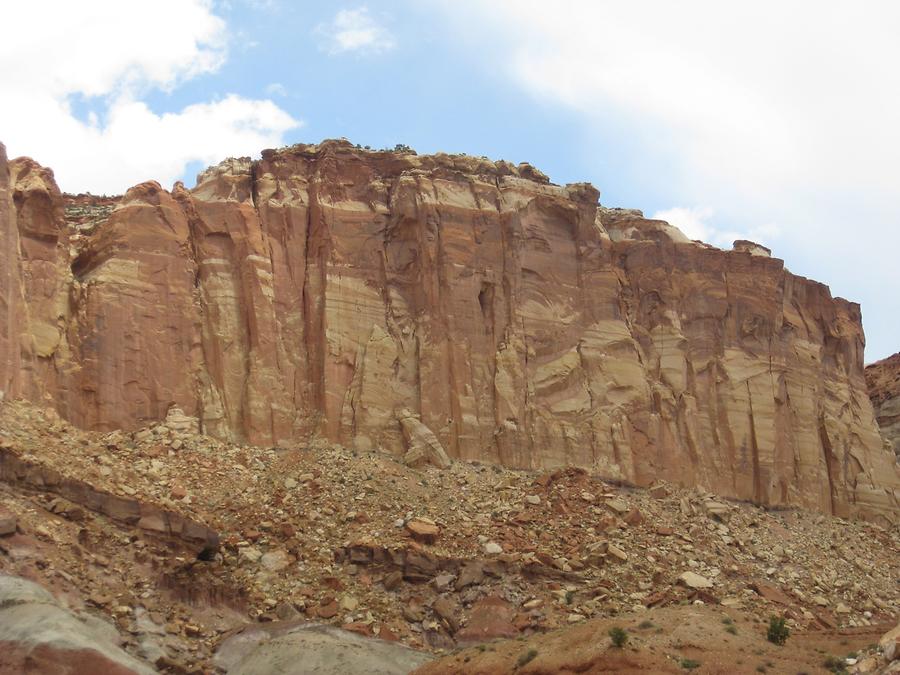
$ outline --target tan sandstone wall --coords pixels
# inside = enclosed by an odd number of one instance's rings
[[[900,462],[900,352],[866,367],[865,372],[870,397],[872,401],[881,432],[887,444]]]
[[[863,376],[863,337],[858,305],[831,296],[826,286],[791,274],[763,248],[744,241],[728,252],[687,240],[677,229],[633,211],[601,208],[590,184],[555,186],[533,167],[458,156],[363,152],[342,141],[264,152],[262,161],[228,160],[202,173],[196,189],[167,192],[152,182],[133,187],[92,233],[71,235],[71,261],[58,260],[66,227],[53,177],[31,169],[32,181],[42,175],[54,228],[23,213],[42,192],[24,189],[18,217],[44,229],[41,275],[57,277],[27,290],[37,348],[32,390],[44,387],[67,418],[90,429],[131,428],[162,417],[174,403],[218,436],[264,444],[284,443],[316,432],[350,446],[405,453],[409,443],[399,419],[417,418],[453,456],[533,469],[578,464],[643,486],[660,477],[762,504],[803,506],[831,513],[895,519],[900,507],[900,473],[878,434]],[[66,309],[59,310],[60,288],[68,288]]]

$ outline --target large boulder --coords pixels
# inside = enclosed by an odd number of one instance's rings
[[[53,596],[39,585],[19,577],[0,575],[0,675],[98,675],[151,675],[155,669],[131,656],[117,645],[117,634],[114,627],[89,617],[80,618],[60,606]]]
[[[213,661],[229,675],[300,675],[304,673],[315,673],[319,675],[405,675],[430,661],[432,657],[399,644],[361,636],[355,633],[324,625],[291,622],[249,627],[223,641]]]

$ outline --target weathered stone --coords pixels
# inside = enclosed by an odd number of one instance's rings
[[[5,536],[15,534],[17,527],[17,517],[10,511],[0,506],[0,536]]]
[[[412,467],[421,467],[430,464],[442,469],[450,468],[451,462],[440,442],[431,430],[409,411],[405,409],[399,419],[407,447],[403,462]]]
[[[663,485],[654,485],[649,488],[650,495],[656,499],[663,499],[667,497],[669,493],[668,489]]]
[[[459,642],[483,642],[497,638],[517,636],[518,632],[513,623],[515,613],[514,609],[508,602],[496,596],[489,596],[476,602],[472,609],[468,622],[456,635]]]
[[[679,576],[679,581],[684,585],[692,589],[704,589],[713,587],[712,581],[700,575],[690,571],[686,571]]]
[[[455,588],[460,590],[468,586],[481,584],[484,578],[484,569],[483,564],[478,561],[470,561],[463,566],[456,581]]]
[[[887,661],[891,661],[895,659],[900,659],[900,622],[897,626],[886,633],[880,638],[878,643],[883,655]]]
[[[459,618],[460,608],[458,602],[447,596],[441,596],[433,602],[432,609],[435,614],[444,621],[451,633],[455,633],[459,628]]]
[[[123,651],[115,642],[115,630],[111,631],[89,621],[83,621],[61,607],[47,591],[33,583],[20,578],[0,575],[0,668],[9,673],[33,673],[40,675],[65,672],[74,675],[92,675],[96,673],[108,673],[112,675],[150,675],[154,670]]]
[[[631,526],[636,526],[644,522],[643,516],[639,509],[633,507],[623,518],[625,523]]]
[[[626,562],[628,559],[627,553],[617,546],[610,543],[607,548],[607,556],[618,562]]]
[[[403,573],[395,570],[387,574],[382,581],[384,589],[390,591],[395,589],[403,582]]]
[[[504,551],[501,545],[495,542],[488,542],[484,544],[484,550],[486,554],[491,555],[495,555],[500,554]]]
[[[443,592],[451,588],[456,577],[451,574],[441,574],[434,578],[433,582],[435,589],[439,592]]]
[[[626,501],[620,498],[614,498],[606,501],[605,503],[608,508],[619,515],[623,515],[629,512],[629,507]]]
[[[434,544],[438,537],[441,529],[433,522],[422,518],[416,518],[406,522],[406,529],[415,540],[428,544]]]
[[[251,546],[240,547],[238,554],[238,558],[240,562],[245,563],[254,564],[259,562],[263,555],[259,549]]]
[[[377,673],[381,675],[406,675],[431,660],[431,656],[385,640],[364,637],[360,633],[367,631],[361,624],[348,625],[353,631],[313,624],[284,626],[269,624],[238,632],[223,641],[216,651],[214,662],[218,668],[232,675],[269,675],[273,673],[302,672],[317,673],[321,675],[346,675],[350,673]]]
[[[294,562],[294,558],[284,550],[278,549],[264,553],[259,559],[260,566],[269,572],[278,572],[283,570],[290,566]]]
[[[344,594],[340,599],[339,605],[341,610],[347,612],[353,612],[359,607],[359,603],[358,599],[354,596],[348,594]]]

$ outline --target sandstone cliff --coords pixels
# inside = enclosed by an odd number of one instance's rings
[[[274,445],[316,433],[357,448],[377,447],[397,454],[438,442],[449,456],[528,468],[579,465],[633,483],[648,484],[658,477],[769,505],[798,505],[841,515],[896,519],[900,500],[900,472],[879,437],[863,376],[863,337],[858,305],[831,296],[826,286],[789,273],[766,249],[744,241],[728,252],[687,240],[677,229],[631,210],[604,209],[590,184],[555,186],[533,167],[459,156],[360,151],[344,141],[264,152],[261,160],[230,159],[200,174],[197,188],[166,191],[153,181],[136,186],[117,201],[61,196],[49,171],[26,159],[2,162],[0,176],[0,292],[6,323],[0,334],[0,378],[11,395],[49,398],[70,422],[93,429],[133,428],[164,417],[172,404],[199,418],[205,431],[232,440]]]
[[[900,352],[866,367],[865,374],[870,396],[882,434],[900,462]]]

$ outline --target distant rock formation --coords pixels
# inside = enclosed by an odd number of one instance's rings
[[[900,463],[900,352],[866,367],[865,374],[870,396],[882,434]]]
[[[576,465],[643,486],[659,477],[763,504],[802,506],[840,515],[896,519],[900,502],[900,472],[878,434],[863,375],[863,336],[858,305],[832,296],[826,286],[789,273],[764,247],[742,241],[730,252],[692,241],[666,222],[645,219],[640,211],[603,208],[590,184],[553,185],[534,167],[462,156],[363,151],[342,140],[264,151],[261,160],[229,159],[201,173],[194,190],[142,182],[119,199],[62,196],[50,171],[27,159],[0,162],[0,387],[10,395],[51,401],[67,420],[90,429],[134,428],[165,417],[172,405],[199,419],[204,431],[231,440],[280,445],[318,433],[347,445],[407,455],[413,442],[454,459],[490,461],[524,469]]]

